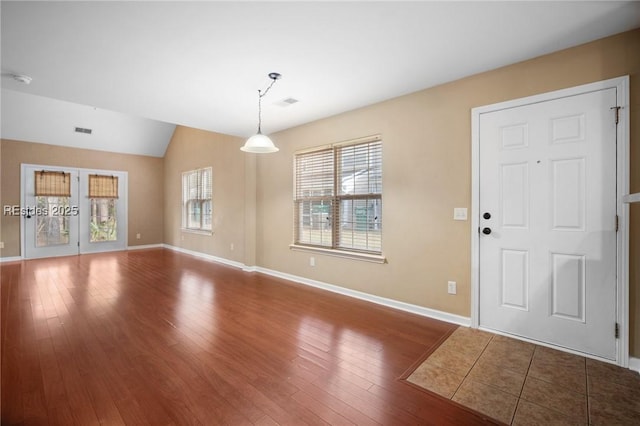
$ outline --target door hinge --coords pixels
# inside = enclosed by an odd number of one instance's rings
[[[77,245],[79,247],[80,247],[80,243],[78,240]]]
[[[616,321],[615,326],[615,337],[616,339],[619,338],[619,325]]]
[[[615,224],[615,231],[618,232],[619,230],[619,217],[620,216],[616,215]]]
[[[615,106],[610,108],[610,109],[615,110],[615,124],[617,125],[619,122],[619,114],[621,107],[619,106]]]

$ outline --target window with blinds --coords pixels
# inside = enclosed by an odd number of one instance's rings
[[[382,145],[381,138],[377,136],[296,154],[294,161],[295,188],[294,195],[294,244],[319,247],[338,250],[382,254]]]
[[[198,169],[182,173],[183,210],[182,221],[183,229],[208,231],[212,231],[212,167]]]

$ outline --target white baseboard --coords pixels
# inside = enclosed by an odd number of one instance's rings
[[[447,322],[469,327],[471,323],[470,318],[394,300],[322,282],[257,266],[248,266],[238,262],[206,254],[173,246],[166,244],[162,244],[165,248],[200,258],[206,260],[224,264],[241,269],[246,272],[258,272],[279,278],[348,296],[407,312]]]
[[[127,250],[139,250],[148,249],[159,248],[163,248],[166,246],[163,244],[149,244],[147,245],[141,245],[129,246],[128,245]]]
[[[256,266],[247,266],[239,262],[232,261],[214,256],[180,248],[168,245],[162,245],[166,248],[198,257],[203,259],[236,267],[246,272],[257,272],[309,286],[351,297],[407,312],[463,326],[470,327],[472,322],[470,318],[403,302],[366,293],[311,279]],[[629,357],[629,369],[636,371],[640,373],[640,358]]]
[[[13,257],[0,257],[0,263],[11,262],[21,261],[24,259],[20,256],[15,256]]]
[[[162,247],[185,254],[200,258],[209,261],[223,264],[245,270],[246,266],[242,263],[211,255],[178,247],[166,244],[163,244]]]
[[[469,327],[471,323],[470,318],[415,305],[354,290],[314,280],[260,267],[254,268],[258,272],[306,285],[374,303],[395,309],[447,322]]]

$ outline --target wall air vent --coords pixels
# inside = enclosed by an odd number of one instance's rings
[[[92,129],[77,127],[75,127],[75,132],[79,133],[88,134],[92,134]]]

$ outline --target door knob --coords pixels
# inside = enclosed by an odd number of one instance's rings
[[[492,228],[486,227],[482,229],[483,234],[487,235],[491,234],[492,230],[490,229]]]
[[[485,212],[483,215],[484,220],[485,219],[489,219],[491,218],[491,214],[489,212]]]

